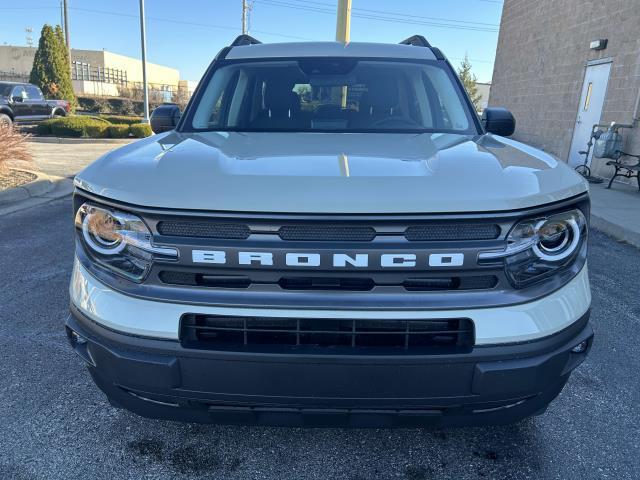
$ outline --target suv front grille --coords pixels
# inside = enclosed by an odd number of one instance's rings
[[[500,237],[501,229],[499,225],[491,223],[444,223],[440,222],[407,226],[381,223],[376,225],[354,225],[349,223],[341,224],[320,221],[301,224],[274,225],[269,223],[257,223],[249,225],[242,223],[225,223],[212,220],[164,220],[157,223],[157,231],[162,235],[174,237],[224,239],[248,239],[251,234],[264,234],[276,236],[282,241],[368,242],[372,242],[379,237],[388,236],[402,237],[411,242],[426,241],[469,241],[492,240]]]
[[[246,351],[257,351],[310,353],[393,354],[415,354],[462,353],[470,350],[474,344],[474,329],[472,320],[464,318],[415,320],[308,319],[303,318],[238,317],[186,314],[181,319],[180,341],[183,347],[195,349]]]

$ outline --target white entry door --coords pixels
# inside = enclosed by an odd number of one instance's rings
[[[587,66],[584,81],[581,98],[568,161],[571,166],[576,166],[584,163],[584,156],[577,153],[580,151],[586,151],[592,129],[594,125],[600,123],[604,103],[605,99],[611,66],[610,62]]]

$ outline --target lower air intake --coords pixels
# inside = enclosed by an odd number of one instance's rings
[[[187,314],[182,317],[180,337],[182,345],[186,348],[215,350],[254,351],[278,353],[369,354],[426,354],[463,353],[470,350],[474,343],[474,329],[472,320],[464,318],[415,320],[306,319],[301,318],[237,317]]]

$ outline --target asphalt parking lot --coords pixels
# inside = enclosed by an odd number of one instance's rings
[[[640,479],[640,358],[635,350],[640,344],[640,252],[594,231],[591,238],[590,267],[594,295],[592,319],[597,339],[589,359],[574,374],[566,388],[545,415],[510,427],[439,430],[360,430],[206,426],[147,420],[111,407],[91,381],[82,363],[69,348],[62,328],[68,307],[68,286],[73,248],[70,198],[0,217],[0,380],[0,479],[172,479],[344,479],[349,480],[408,479]]]

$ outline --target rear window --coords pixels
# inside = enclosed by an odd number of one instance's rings
[[[187,120],[187,129],[198,130],[255,131],[300,131],[375,132],[379,131],[416,132],[443,132],[476,134],[476,128],[466,103],[450,72],[437,62],[403,62],[386,60],[331,59],[325,58],[304,58],[296,60],[250,61],[231,62],[216,69],[206,85],[193,112]]]

